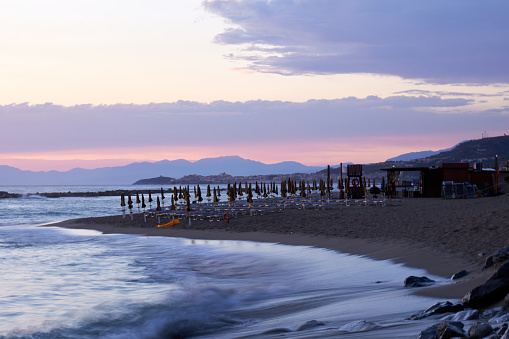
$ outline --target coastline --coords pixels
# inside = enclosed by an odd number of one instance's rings
[[[479,272],[485,257],[502,247],[507,238],[507,227],[509,219],[509,194],[499,196],[467,200],[418,199],[404,199],[401,204],[381,207],[369,206],[343,206],[329,205],[323,210],[305,209],[285,209],[280,212],[254,216],[246,215],[231,219],[229,223],[213,221],[192,220],[190,225],[183,219],[181,224],[165,228],[157,228],[158,218],[148,218],[145,224],[142,214],[133,214],[133,221],[128,214],[124,220],[121,215],[74,219],[46,225],[79,229],[94,229],[106,234],[117,233],[177,237],[210,240],[236,240],[277,243],[289,245],[312,246],[363,256],[378,260],[390,260],[413,267],[426,269],[429,273],[447,278],[464,269],[470,274],[452,284],[416,290],[416,294],[445,298],[460,299],[473,288],[483,283],[492,271]],[[170,219],[161,219],[162,224]]]

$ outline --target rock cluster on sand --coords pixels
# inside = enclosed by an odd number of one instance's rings
[[[448,313],[448,315],[440,318],[441,322],[435,324],[422,331],[419,336],[420,339],[476,338],[509,339],[509,331],[507,331],[507,322],[509,322],[509,314],[506,306],[499,307],[482,311],[482,309],[504,301],[509,300],[509,247],[506,247],[487,257],[483,270],[491,268],[495,270],[485,283],[472,289],[463,299],[461,304],[454,305],[450,302],[438,303],[419,314],[411,316],[408,320],[418,320]],[[476,320],[478,319],[484,320],[474,323],[466,332],[463,321]]]

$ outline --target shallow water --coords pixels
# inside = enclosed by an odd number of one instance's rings
[[[70,198],[44,199],[30,198],[7,202],[0,200],[2,214],[23,223],[5,223],[0,229],[0,269],[2,276],[0,319],[0,337],[5,338],[161,338],[184,337],[216,338],[261,337],[321,338],[325,337],[370,338],[414,338],[427,326],[426,322],[404,321],[405,318],[426,308],[439,300],[411,295],[403,286],[403,280],[410,275],[425,275],[443,281],[421,270],[413,269],[387,261],[375,261],[334,251],[308,247],[236,241],[212,241],[126,235],[105,235],[91,230],[71,230],[54,227],[35,227],[33,223],[67,219],[71,214],[97,216],[117,207],[108,205],[108,201],[94,198]],[[298,331],[299,327],[315,319],[318,325]]]

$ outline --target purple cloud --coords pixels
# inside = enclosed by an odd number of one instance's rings
[[[234,26],[215,37],[217,43],[228,45],[239,45],[244,49],[230,57],[247,60],[253,70],[291,75],[300,74],[324,74],[369,73],[386,74],[438,83],[507,83],[509,79],[509,19],[509,2],[502,0],[478,1],[450,0],[407,1],[401,0],[270,0],[209,0],[202,3],[206,9],[226,19]]]
[[[216,146],[236,144],[246,144],[253,145],[270,142],[308,142],[326,141],[332,138],[346,138],[365,136],[374,137],[397,136],[401,137],[459,135],[460,141],[467,135],[476,135],[482,130],[487,130],[491,133],[506,133],[507,111],[503,109],[480,113],[469,112],[469,105],[476,102],[471,99],[458,98],[444,99],[437,96],[394,96],[386,98],[371,96],[363,99],[354,97],[334,100],[311,100],[302,103],[281,101],[268,101],[260,100],[244,102],[217,101],[210,103],[183,101],[137,105],[132,104],[59,106],[51,104],[37,105],[20,104],[0,106],[3,131],[0,135],[0,153],[33,152],[61,150],[148,146],[166,146],[170,149],[182,146]],[[447,114],[432,112],[436,108],[450,109],[454,111],[461,109],[462,113]]]

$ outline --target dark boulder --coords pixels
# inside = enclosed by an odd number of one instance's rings
[[[459,304],[453,304],[448,301],[444,302],[439,302],[433,305],[421,313],[420,314],[412,315],[408,320],[419,320],[436,314],[453,313],[463,311],[464,309],[463,305]]]
[[[418,339],[438,339],[436,332],[437,328],[438,328],[439,324],[435,324],[431,326],[420,332]]]
[[[492,254],[486,258],[485,264],[482,269],[483,270],[493,266],[496,269],[502,265],[503,263],[509,259],[509,246],[503,248]]]
[[[504,299],[509,292],[509,261],[507,261],[501,265],[489,279],[482,285],[475,288],[466,295],[463,299],[463,304],[468,307],[477,308],[485,307]]]
[[[443,323],[438,323],[431,326],[420,332],[418,339],[438,339],[440,338],[438,332],[439,327],[443,325],[444,324],[447,326],[451,326],[462,330],[464,326],[463,323],[459,322],[441,322]]]
[[[425,276],[420,277],[412,276],[408,276],[404,281],[404,286],[407,287],[422,287],[430,285],[434,283],[435,283],[435,281]]]
[[[491,334],[493,330],[492,326],[487,323],[481,322],[477,322],[471,326],[468,331],[469,338],[476,339],[484,338]]]
[[[481,318],[492,318],[499,317],[506,313],[507,308],[505,306],[501,306],[499,307],[488,309],[482,312],[482,314]]]
[[[440,324],[439,325],[436,331],[436,332],[438,339],[462,338],[463,338],[467,337],[467,333],[463,330],[464,325],[462,323],[456,324],[444,322]]]
[[[463,270],[455,274],[451,277],[452,280],[456,280],[466,276],[467,274],[468,276],[468,272],[465,270]]]
[[[497,331],[497,334],[501,335],[501,336],[505,334],[507,330],[508,326],[505,322]]]

